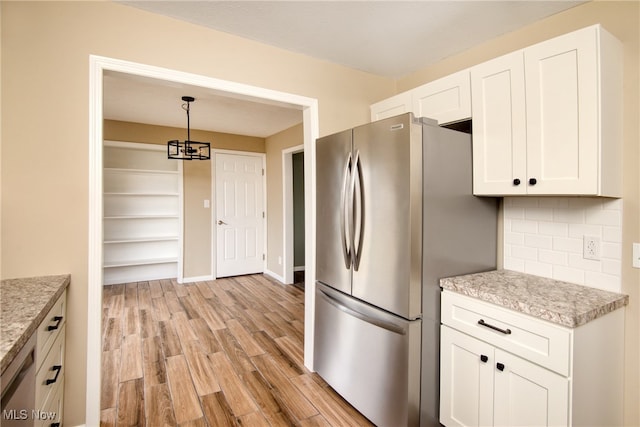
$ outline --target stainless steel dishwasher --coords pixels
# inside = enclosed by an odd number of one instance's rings
[[[4,427],[30,427],[34,425],[34,421],[33,412],[35,404],[35,375],[36,371],[35,360],[35,352],[36,336],[35,332],[0,377],[0,384],[2,389],[1,402],[1,419],[0,424]]]

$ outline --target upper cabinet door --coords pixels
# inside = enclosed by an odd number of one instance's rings
[[[411,99],[411,94],[408,92],[404,92],[392,97],[371,105],[370,107],[371,111],[371,121],[375,121],[380,120],[398,115],[409,112],[412,112]]]
[[[526,180],[527,172],[526,145],[525,89],[523,56],[521,50],[471,68],[473,131],[474,194],[526,194],[527,190]]]
[[[528,186],[529,194],[594,194],[598,192],[599,126],[599,96],[597,42],[596,28],[591,27],[586,30],[572,33],[535,45],[525,50],[524,54],[527,98],[527,141],[528,179],[535,179],[537,184]]]
[[[574,195],[620,197],[622,188],[622,110],[622,64],[621,43],[597,24],[535,45],[473,67],[471,73],[474,146],[474,193],[478,195],[512,195],[525,194],[548,195]]]
[[[469,119],[471,116],[471,94],[470,87],[469,70],[467,69],[431,82],[414,89],[410,91],[412,96],[412,111],[416,117],[427,117],[437,120],[440,125],[444,124]]]
[[[437,120],[440,125],[469,119],[471,115],[471,97],[469,73],[467,69],[428,83],[371,105],[371,121],[376,121],[408,112],[412,112],[415,117],[426,117]]]

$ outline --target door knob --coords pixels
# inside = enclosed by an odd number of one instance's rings
[[[220,225],[228,225],[228,224],[221,220],[218,220],[217,224]]]

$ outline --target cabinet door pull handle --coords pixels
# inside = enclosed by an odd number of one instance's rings
[[[488,360],[488,356],[484,355],[482,355],[481,354],[480,359],[483,363],[486,363]]]
[[[57,380],[62,368],[62,365],[54,365],[51,369],[52,371],[56,371],[55,377],[52,379],[47,379],[45,383],[45,385],[49,385],[54,383],[58,381]]]
[[[513,180],[513,185],[517,186],[520,185],[521,182],[520,179],[516,178],[514,179]]]
[[[505,365],[501,363],[497,363],[496,366],[496,367],[499,371],[503,371],[505,367]]]
[[[50,325],[47,327],[47,331],[51,331],[56,330],[58,329],[63,319],[63,317],[61,316],[56,316],[52,319],[57,323],[54,325]]]
[[[530,178],[529,180],[529,184],[532,185],[536,185],[537,183],[537,179],[535,178]]]
[[[482,319],[480,319],[477,323],[482,326],[489,328],[504,334],[507,335],[511,334],[513,332],[509,329],[503,329],[492,325],[487,323]]]

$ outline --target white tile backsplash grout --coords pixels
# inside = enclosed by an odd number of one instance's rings
[[[563,197],[504,197],[504,268],[550,278],[584,285],[610,291],[621,292],[622,199]],[[599,260],[583,259],[583,239],[585,235],[601,238]]]

